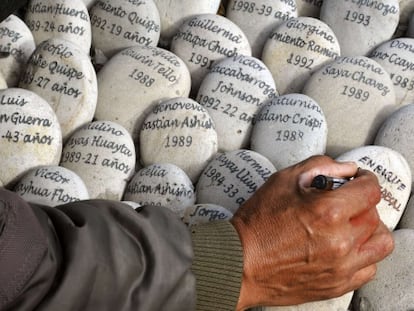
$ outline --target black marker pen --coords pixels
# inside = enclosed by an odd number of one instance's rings
[[[339,178],[322,175],[316,175],[312,181],[311,186],[312,187],[323,190],[332,190],[337,188],[349,181],[349,179],[343,178]]]

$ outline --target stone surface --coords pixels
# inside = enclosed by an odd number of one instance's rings
[[[314,17],[318,18],[320,14],[320,10],[322,5],[323,0],[296,0],[297,9],[298,13],[298,16],[305,16]]]
[[[272,76],[269,70],[259,59],[249,56],[238,55],[233,57],[216,62],[204,79],[199,89],[197,96],[197,101],[204,107],[205,107],[215,122],[218,139],[218,145],[219,151],[229,151],[248,147],[252,128],[253,120],[263,103],[275,97],[277,94]]]
[[[196,94],[202,81],[212,66],[214,61],[218,61],[227,57],[232,57],[238,54],[249,56],[251,55],[251,48],[247,38],[243,31],[234,23],[228,19],[220,15],[210,14],[198,14],[187,20],[182,24],[172,40],[171,47],[171,51],[183,60],[190,71],[192,84],[192,94]]]
[[[311,98],[302,94],[288,94],[276,98],[261,108],[256,118],[251,138],[251,149],[263,155],[269,159],[278,170],[297,163],[313,155],[324,154],[326,149],[327,135],[327,124],[323,112],[318,104]]]
[[[216,132],[214,122],[206,109],[192,99],[180,97],[164,101],[155,107],[148,115],[143,123],[140,133],[140,147],[141,161],[145,166],[157,163],[169,163],[174,164],[184,170],[193,182],[196,182],[201,172],[217,151],[218,145]]]
[[[87,188],[82,179],[75,173],[61,166],[41,166],[31,170],[20,179],[13,189],[13,191],[20,195],[25,200],[29,202],[49,206],[56,206],[72,202],[89,199],[89,196]]]
[[[396,100],[397,104],[402,105],[414,103],[414,38],[396,38],[382,44],[373,50],[369,55],[369,57],[377,62],[390,74],[394,87],[396,95]]]
[[[341,55],[346,56],[361,56],[366,55],[373,48],[391,38],[397,28],[400,14],[399,9],[399,0],[367,1],[348,1],[324,0],[320,12],[320,19],[325,22],[331,27],[339,41],[341,48]]]
[[[32,33],[34,37],[36,45],[40,44],[43,41],[54,37],[58,37],[79,45],[80,48],[87,54],[89,54],[91,45],[92,37],[91,25],[88,11],[82,0],[73,0],[69,1],[61,0],[30,0],[28,4],[26,12],[25,21]]]
[[[306,83],[302,93],[314,99],[321,107],[327,120],[328,128],[327,154],[334,157],[351,149],[366,145],[372,144],[379,128],[383,122],[397,108],[394,89],[390,76],[383,67],[373,60],[363,56],[357,57],[341,57],[317,70]]]
[[[14,87],[18,85],[19,78],[26,65],[28,59],[35,49],[35,44],[33,36],[26,24],[18,17],[14,15],[11,15],[0,23],[0,72],[6,80],[9,87]]]
[[[48,103],[42,98],[36,94],[27,90],[16,88],[9,88],[0,91],[0,106],[1,110],[0,119],[0,163],[2,168],[0,172],[0,180],[2,180],[5,186],[11,186],[16,182],[31,169],[43,165],[57,165],[61,156],[62,146],[62,135],[59,123],[56,115]]]
[[[350,292],[344,295],[337,298],[335,298],[302,304],[293,306],[279,307],[265,307],[255,311],[315,311],[347,311],[353,296],[354,292]]]
[[[202,14],[213,14],[217,13],[221,0],[199,0],[195,2],[190,0],[175,1],[173,6],[170,1],[164,0],[154,0],[159,12],[161,24],[161,31],[159,43],[161,47],[168,48],[172,38],[184,22],[193,15]]]
[[[83,52],[79,46],[61,38],[53,38],[40,43],[30,58],[21,78],[19,85],[21,87],[37,93],[49,103],[57,115],[62,130],[63,140],[67,139],[75,130],[83,125],[92,121],[96,109],[98,93],[97,77],[93,66],[88,55]]]
[[[408,163],[401,154],[387,147],[371,145],[372,146],[365,146],[354,149],[343,154],[336,159],[339,161],[354,161],[360,168],[372,171],[377,176],[381,189],[381,201],[376,205],[380,218],[391,231],[395,229],[406,207],[411,191],[412,177]]]
[[[376,136],[374,144],[378,145],[388,147],[402,154],[409,164],[411,171],[413,177],[414,175],[414,102],[400,108],[388,117],[381,126]]]
[[[205,223],[212,221],[219,221],[230,220],[234,215],[227,209],[221,206],[213,204],[197,204],[186,208],[184,212],[183,222],[189,226]]]
[[[114,56],[98,73],[98,103],[95,115],[96,120],[107,120],[119,123],[127,129],[136,141],[144,119],[154,106],[164,100],[176,97],[185,97],[189,95],[191,84],[190,74],[184,62],[178,57],[169,51],[154,47],[136,46],[127,49]]]
[[[6,80],[5,79],[2,74],[1,72],[0,75],[0,90],[5,89],[8,87],[7,84]]]
[[[290,93],[301,92],[305,83],[313,73],[325,64],[329,63],[340,56],[340,47],[337,39],[335,35],[328,25],[318,19],[310,17],[297,17],[282,23],[272,31],[267,40],[263,50],[262,59],[272,73],[274,79],[278,90],[280,94],[286,94]]]
[[[241,204],[245,202],[276,170],[272,163],[265,157],[251,150],[241,149],[217,154],[213,159],[205,168],[200,176],[196,186],[197,204],[214,204],[222,206],[228,209],[234,214]]]
[[[377,271],[374,279],[355,292],[353,303],[354,311],[390,311],[413,310],[414,302],[414,272],[413,268],[414,260],[414,230],[406,229],[393,231],[393,235],[395,243],[395,248],[392,253],[377,265]]]
[[[413,229],[414,231],[414,197],[412,194],[406,206],[406,208],[400,220],[397,228],[400,229]]]
[[[239,26],[246,35],[249,41],[252,51],[252,55],[259,58],[262,54],[263,47],[268,37],[274,29],[283,22],[295,17],[297,17],[297,13],[296,2],[291,0],[286,1],[256,0],[251,2],[236,0],[229,0],[226,10],[226,16],[232,21]]]
[[[131,201],[136,202],[141,205],[153,205],[162,206],[168,208],[178,215],[182,217],[186,208],[193,205],[196,197],[193,184],[185,172],[175,165],[167,163],[159,163],[150,165],[139,170],[128,183],[123,199],[127,201]]]
[[[60,165],[71,170],[80,176],[87,186],[90,198],[108,199],[121,201],[126,185],[135,172],[135,165],[136,157],[133,140],[127,130],[120,125],[116,123],[108,121],[96,121],[81,127],[72,134],[64,146]]]
[[[157,46],[159,40],[161,29],[160,17],[156,6],[153,0],[137,1],[113,0],[97,0],[90,10],[90,14],[92,34],[92,46],[95,53],[104,55],[107,59],[126,48],[137,45],[150,46]]]

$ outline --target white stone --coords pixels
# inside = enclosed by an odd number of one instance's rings
[[[127,49],[114,56],[98,73],[98,102],[95,115],[96,120],[108,120],[119,123],[127,129],[135,140],[138,135],[144,119],[154,106],[166,99],[177,97],[188,97],[191,86],[190,73],[182,60],[171,52],[160,48],[140,46],[136,46]]]
[[[361,147],[348,151],[337,158],[338,161],[354,161],[360,168],[370,170],[377,176],[381,189],[381,201],[376,205],[380,218],[390,230],[394,230],[398,223],[406,207],[410,195],[411,189],[412,177],[408,163],[401,154],[387,147],[371,145]]]
[[[174,164],[184,170],[194,184],[201,172],[217,151],[218,145],[214,122],[205,108],[190,98],[179,97],[164,101],[155,107],[148,115],[143,123],[140,133],[140,146],[141,162],[146,166],[156,163],[169,163]]]
[[[235,0],[229,0],[226,10],[226,17],[239,26],[246,35],[249,41],[252,51],[252,55],[259,58],[262,54],[263,47],[267,39],[273,30],[275,28],[283,22],[298,16],[297,11],[296,2],[291,0],[287,1],[261,0],[257,0],[250,2]]]
[[[40,44],[43,41],[55,37],[61,38],[72,42],[79,45],[84,52],[89,55],[92,39],[91,25],[88,11],[82,0],[30,0],[28,4],[26,12],[25,21],[29,28],[32,32],[36,45]]]
[[[296,0],[297,9],[298,13],[298,16],[305,16],[314,17],[318,18],[320,14],[320,10],[323,2],[323,0],[311,0],[313,1],[305,0]]]
[[[161,31],[159,45],[166,48],[169,47],[172,38],[178,30],[181,25],[189,18],[194,15],[201,14],[213,14],[217,13],[221,0],[199,0],[195,2],[190,0],[175,1],[173,5],[170,0],[154,0],[159,12],[161,23]]]
[[[374,144],[384,146],[394,150],[402,154],[409,164],[411,171],[413,177],[414,175],[414,102],[400,108],[388,117],[381,126],[376,136]]]
[[[251,149],[263,155],[271,161],[278,171],[297,163],[313,155],[324,154],[326,149],[327,135],[327,125],[324,114],[317,102],[305,95],[301,94],[288,94],[276,98],[264,106],[257,115],[251,138]]]
[[[230,220],[234,215],[227,209],[221,206],[214,204],[197,204],[189,207],[185,210],[183,218],[183,222],[189,226],[198,225],[198,224],[207,223],[213,221],[219,221]]]
[[[340,57],[336,61],[329,63],[314,73],[304,86],[303,94],[307,95],[312,98],[321,106],[328,124],[327,154],[334,157],[351,149],[373,143],[376,134],[383,121],[397,108],[393,84],[389,75],[376,61],[363,56],[357,57]]]
[[[56,206],[72,202],[89,199],[89,196],[87,188],[82,179],[75,173],[61,166],[40,166],[32,169],[20,179],[13,189],[13,191],[20,195],[24,200],[32,203],[45,205],[48,206]]]
[[[166,207],[178,215],[182,217],[186,208],[194,204],[196,198],[193,184],[185,172],[180,168],[175,165],[168,163],[161,163],[147,166],[139,170],[128,183],[123,199],[127,201],[133,201],[143,206],[148,205],[154,205]]]
[[[92,33],[92,47],[95,51],[99,51],[108,59],[117,53],[126,48],[137,45],[150,46],[156,47],[159,40],[161,28],[160,17],[156,6],[153,0],[137,1],[113,0],[97,0],[90,10],[90,14]]]
[[[8,88],[7,83],[1,72],[0,73],[0,90]]]
[[[220,15],[210,14],[200,14],[192,17],[182,24],[172,40],[171,46],[170,50],[183,60],[186,64],[190,72],[192,81],[192,93],[197,94],[198,89],[202,81],[212,66],[214,61],[218,61],[227,57],[232,57],[238,54],[249,56],[251,55],[251,48],[247,38],[243,31],[234,23],[228,19]]]
[[[342,56],[364,56],[372,49],[378,45],[390,39],[393,35],[398,25],[400,13],[399,8],[399,0],[365,1],[349,1],[323,0],[320,15],[320,19],[328,24],[335,33],[340,43]]]
[[[14,88],[9,88],[0,91],[0,105],[1,109],[0,120],[0,164],[2,168],[0,172],[0,180],[2,180],[5,186],[9,186],[16,182],[26,173],[31,169],[43,165],[57,165],[61,156],[62,146],[62,135],[59,123],[56,115],[50,106],[43,98],[32,92],[24,89]]]
[[[414,55],[414,38],[397,38],[386,42],[377,47],[370,53],[369,57],[379,63],[390,74],[394,87],[396,95],[396,100],[397,104],[402,105],[414,103],[414,61],[413,63]]]
[[[30,30],[24,22],[18,17],[14,15],[11,15],[0,23],[0,54],[0,71],[6,80],[9,87],[14,87],[18,85],[19,78],[26,65],[28,59],[35,49],[35,44],[33,36]]]
[[[53,38],[44,41],[38,45],[35,51],[30,58],[22,75],[19,86],[34,92],[46,100],[51,106],[55,112],[59,120],[61,127],[64,141],[77,129],[83,125],[92,121],[96,109],[98,93],[98,89],[96,73],[89,57],[81,50],[79,46],[61,38]]]
[[[406,208],[398,224],[398,229],[413,229],[414,231],[414,197],[412,194],[406,206]]]
[[[272,73],[274,79],[278,90],[280,94],[296,93],[301,92],[305,83],[313,73],[325,64],[329,63],[340,56],[340,47],[337,39],[335,35],[328,25],[318,19],[310,17],[297,17],[282,23],[271,32],[263,50],[262,59]],[[295,38],[293,40],[288,38]]]
[[[250,56],[237,55],[237,56],[229,58],[216,62],[210,71],[203,80],[196,97],[198,102],[205,107],[215,122],[218,136],[218,145],[219,151],[226,151],[247,148],[249,143],[252,128],[253,120],[263,103],[273,98],[277,95],[276,87],[271,74],[267,67],[258,59]]]
[[[214,158],[205,168],[200,176],[196,186],[197,204],[214,204],[222,206],[229,210],[234,214],[241,204],[251,197],[254,193],[276,170],[272,163],[265,157],[251,150],[241,149],[217,154]]]
[[[374,279],[356,291],[353,303],[353,310],[358,311],[367,311],[371,310],[380,311],[409,311],[413,310],[414,302],[414,271],[413,267],[414,249],[414,230],[406,229],[393,231],[395,246],[394,251],[382,261],[377,264],[377,271]]]
[[[349,292],[337,298],[335,298],[324,300],[306,303],[298,305],[291,306],[275,307],[265,307],[260,310],[263,311],[347,311],[352,299],[354,292]]]
[[[90,198],[108,199],[121,201],[126,185],[135,172],[135,167],[136,155],[133,141],[127,130],[120,125],[109,121],[95,121],[80,128],[68,139],[64,146],[60,165],[73,171],[80,176],[87,186]]]

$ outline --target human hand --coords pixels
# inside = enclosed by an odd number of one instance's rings
[[[376,270],[376,263],[388,255],[393,249],[393,240],[389,231],[379,218],[376,207],[381,197],[379,185],[376,176],[371,172],[358,169],[355,163],[339,163],[325,156],[317,156],[273,174],[265,184],[247,201],[238,210],[231,221],[240,235],[244,254],[244,268],[242,286],[237,311],[260,305],[293,305],[306,302],[337,297],[358,288],[374,277]],[[356,177],[336,190],[320,190],[310,187],[313,177],[320,174],[338,177]]]

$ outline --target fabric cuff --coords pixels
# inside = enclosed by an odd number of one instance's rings
[[[196,310],[199,311],[235,310],[239,298],[243,269],[243,252],[241,242],[237,232],[231,223],[227,221],[218,221],[205,224],[196,225],[191,227],[194,253],[194,259],[192,269],[196,277],[196,283],[197,301]]]

